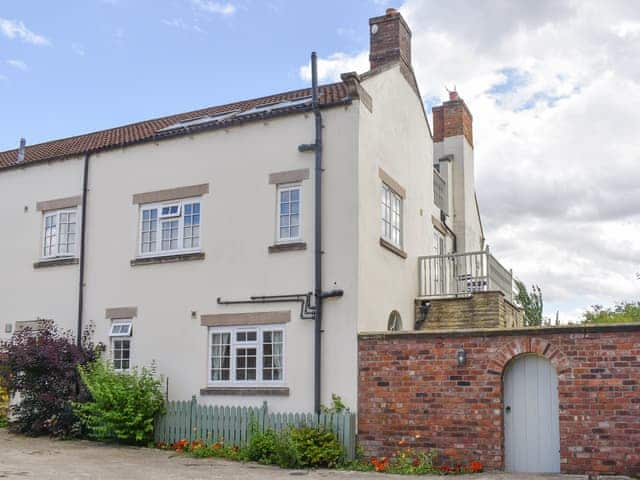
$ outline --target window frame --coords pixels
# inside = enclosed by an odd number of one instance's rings
[[[132,327],[133,323],[132,320],[114,320],[111,325],[109,336],[112,337],[132,337]],[[126,332],[122,332],[114,333],[114,327],[118,326],[122,326],[127,324],[128,328]]]
[[[73,207],[44,211],[42,217],[42,229],[40,245],[40,258],[45,259],[68,258],[79,258],[78,247],[78,238],[80,231],[80,221],[79,208],[75,206]],[[73,246],[73,253],[60,253],[60,220],[61,214],[70,213],[75,214],[75,226]],[[52,244],[50,248],[55,249],[55,253],[47,254],[45,252],[47,236],[47,218],[55,216],[56,222],[56,227],[55,244]],[[70,245],[67,238],[65,245]]]
[[[133,358],[132,354],[133,350],[133,319],[127,318],[113,320],[109,329],[110,350],[109,354],[110,362],[115,371],[120,372],[126,372],[132,370],[132,362]],[[114,355],[115,351],[115,341],[128,341],[128,358],[129,364],[128,368],[116,368]],[[128,325],[128,328],[126,332],[122,332],[114,333],[114,326]],[[121,357],[120,361],[122,361]]]
[[[151,257],[166,256],[185,253],[196,253],[202,251],[203,225],[203,203],[201,197],[193,197],[184,199],[169,201],[140,204],[138,211],[138,226],[137,245],[136,249],[138,258]],[[193,235],[185,237],[185,206],[195,204],[199,204],[199,222],[198,247],[184,247],[185,238],[193,239]],[[155,232],[155,249],[147,252],[143,251],[143,234],[148,231],[143,231],[144,219],[144,211],[156,211],[155,221],[156,225],[155,230],[149,230],[149,232]],[[163,225],[174,221],[178,220],[177,233],[177,248],[162,250],[162,243]],[[178,206],[178,213],[162,216],[162,207]]]
[[[301,241],[303,237],[302,224],[302,196],[303,190],[302,183],[298,182],[293,183],[278,184],[276,190],[276,243],[279,244],[293,243]],[[290,192],[297,189],[298,193],[298,236],[294,237],[281,237],[281,192],[286,191]],[[289,220],[292,215],[289,211]],[[291,224],[289,224],[290,229]]]
[[[280,324],[272,324],[270,325],[242,326],[229,327],[225,326],[215,327],[209,327],[207,334],[207,386],[241,386],[246,387],[281,386],[285,384],[286,378],[286,330],[284,326]],[[282,338],[282,351],[281,378],[277,380],[263,380],[264,356],[264,332],[277,332],[281,332]],[[230,335],[230,349],[229,380],[211,380],[212,366],[212,356],[211,352],[213,334],[226,334]],[[250,348],[256,347],[256,380],[237,380],[236,372],[237,370],[237,360],[236,349],[245,347]],[[237,332],[256,331],[256,341],[237,341]]]
[[[398,248],[403,249],[404,237],[403,231],[404,227],[404,197],[401,195],[389,185],[385,181],[381,182],[380,196],[380,206],[381,210],[387,207],[383,201],[382,194],[389,192],[390,204],[389,203],[390,214],[394,215],[393,206],[393,200],[397,199],[399,206],[399,217],[397,226],[394,225],[394,222],[391,218],[388,222],[385,218],[384,212],[380,217],[381,225],[381,230],[380,234],[381,238]],[[398,232],[398,243],[392,237],[385,234],[385,224],[388,224],[391,232],[396,228]]]
[[[110,338],[110,361],[111,365],[116,372],[129,372],[132,368],[133,358],[132,354],[133,350],[133,340],[131,336],[126,337],[120,336],[114,336]],[[115,342],[128,342],[128,368],[117,368],[115,364]],[[122,356],[119,361],[122,362]]]

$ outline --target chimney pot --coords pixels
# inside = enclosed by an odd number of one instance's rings
[[[385,12],[385,13],[387,16],[391,16],[396,14],[399,12],[394,8],[387,8]]]
[[[454,90],[449,92],[449,99],[450,101],[459,100],[460,97],[459,96],[458,92]]]

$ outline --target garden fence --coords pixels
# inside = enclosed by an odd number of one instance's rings
[[[344,447],[347,459],[351,460],[355,458],[356,442],[356,418],[354,413],[269,413],[266,402],[260,407],[230,407],[199,405],[195,396],[189,401],[170,401],[166,403],[166,413],[158,418],[155,425],[155,441],[169,443],[184,439],[189,441],[202,440],[211,443],[222,441],[230,445],[247,446],[253,426],[258,433],[270,429],[279,432],[290,427],[310,426],[324,428],[333,432]]]

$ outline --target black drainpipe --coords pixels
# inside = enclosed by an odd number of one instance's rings
[[[315,300],[315,326],[314,349],[314,410],[319,414],[321,401],[321,377],[322,309],[322,223],[322,118],[318,101],[317,54],[312,52],[311,59],[312,81],[312,104],[315,120],[315,206],[315,284],[314,288]]]
[[[88,182],[89,167],[90,153],[86,153],[84,160],[84,166],[83,181],[81,214],[80,231],[79,269],[78,302],[77,333],[77,345],[81,346],[82,342],[83,314],[84,290],[85,251],[86,222],[87,214],[87,204]]]

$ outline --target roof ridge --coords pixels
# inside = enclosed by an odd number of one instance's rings
[[[273,97],[291,95],[300,92],[300,93],[311,90],[311,86],[306,88],[294,89],[283,92],[278,92],[253,98],[243,100],[239,100],[219,105],[212,105],[193,110],[151,118],[108,128],[99,129],[89,132],[71,136],[53,139],[33,144],[28,144],[26,147],[27,151],[36,147],[44,147],[51,144],[81,139],[87,137],[126,128],[135,128],[136,126],[164,120],[214,109],[221,109],[239,104],[254,102]],[[318,86],[319,89],[325,89],[334,87],[345,84],[342,82],[335,82]],[[18,152],[18,148],[0,151],[0,156],[9,154],[13,152]],[[0,160],[0,169],[6,168]],[[24,163],[30,163],[29,161]]]

